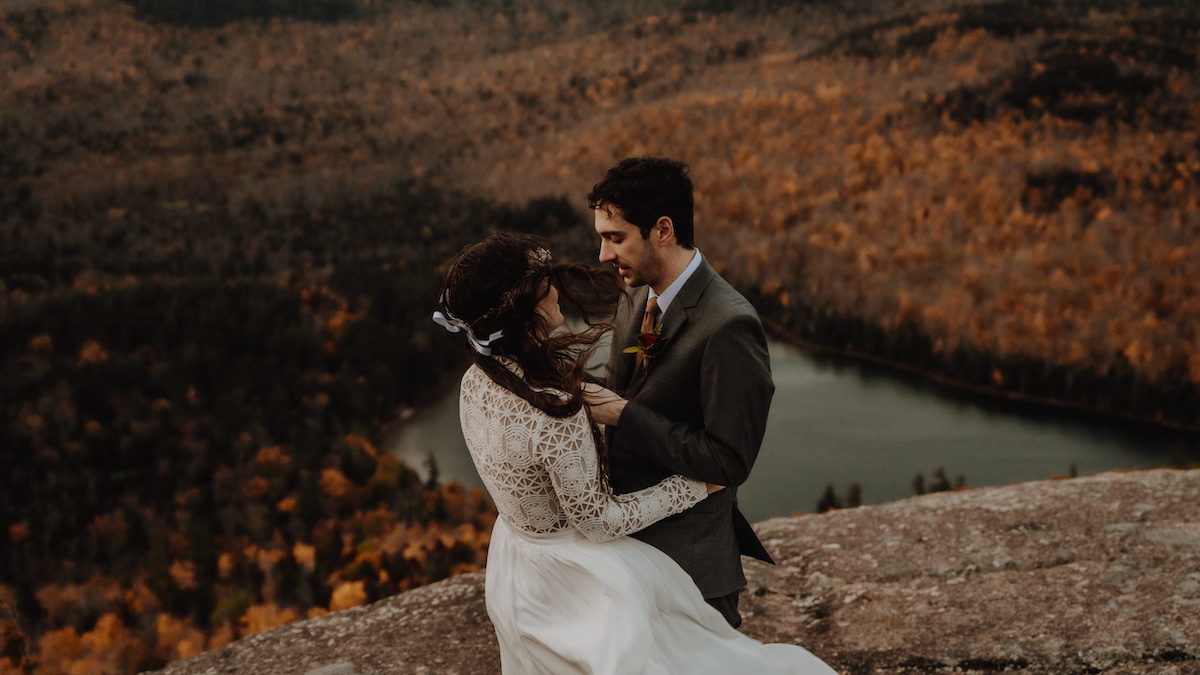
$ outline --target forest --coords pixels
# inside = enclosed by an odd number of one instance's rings
[[[1134,3],[1029,0],[872,2],[669,0],[650,7],[630,0],[255,0],[197,3],[180,0],[2,0],[0,9],[0,539],[0,672],[123,673],[153,668],[281,623],[352,606],[483,565],[494,510],[481,493],[403,465],[380,445],[387,435],[462,371],[461,349],[430,322],[442,262],[461,246],[499,227],[546,236],[561,258],[595,260],[584,194],[617,159],[650,151],[687,160],[697,185],[698,245],[780,331],[817,348],[875,358],[1001,396],[1056,403],[1193,431],[1200,429],[1200,84],[1200,9],[1163,0]]]
[[[461,201],[438,205],[435,191],[404,191],[398,193],[421,205],[420,215],[397,206],[389,233],[359,248],[332,242],[319,248],[331,257],[315,269],[182,273],[165,261],[114,283],[52,285],[6,308],[0,396],[13,403],[0,434],[6,466],[0,515],[7,541],[0,558],[1,598],[29,634],[41,636],[30,659],[39,672],[129,672],[155,666],[284,622],[350,606],[482,566],[494,511],[480,490],[426,479],[374,444],[461,365],[460,346],[427,319],[439,281],[431,265],[498,223],[555,224],[554,202],[517,212]],[[227,266],[228,260],[198,256],[182,265]]]

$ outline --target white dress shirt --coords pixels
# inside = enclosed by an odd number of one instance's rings
[[[680,275],[660,294],[656,294],[652,286],[649,291],[649,298],[657,298],[660,316],[664,315],[668,307],[686,282],[699,266],[702,260],[701,252],[695,248],[694,254],[688,265]]]

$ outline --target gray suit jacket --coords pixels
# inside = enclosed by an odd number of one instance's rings
[[[736,505],[737,487],[746,480],[760,448],[774,387],[771,377],[765,334],[754,307],[704,261],[682,288],[660,320],[663,326],[656,354],[645,369],[637,368],[634,355],[622,352],[635,342],[650,289],[645,286],[635,290],[632,303],[621,301],[618,306],[607,373],[607,385],[630,400],[615,428],[608,429],[610,479],[615,492],[622,493],[647,487],[674,473],[728,487],[689,509],[632,535],[664,551],[689,573],[706,598],[721,597],[745,586],[740,557],[743,553],[773,563]]]

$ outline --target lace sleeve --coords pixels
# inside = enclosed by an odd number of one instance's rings
[[[641,529],[657,521],[680,512],[704,499],[707,495],[705,483],[674,474],[653,486],[616,497],[601,483],[596,449],[586,411],[582,408],[576,415],[562,419],[550,418],[544,423],[536,452],[548,473],[558,500],[569,521],[591,541],[607,541]]]

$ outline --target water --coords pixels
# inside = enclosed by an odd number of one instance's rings
[[[752,522],[775,516],[812,511],[829,483],[843,496],[851,482],[860,484],[863,503],[876,503],[912,496],[912,479],[920,472],[929,486],[934,472],[941,466],[952,481],[961,473],[969,486],[1002,485],[1067,475],[1073,465],[1080,476],[1117,469],[1162,467],[1185,452],[1194,457],[1196,444],[1119,424],[986,408],[961,396],[865,366],[818,360],[782,343],[770,344],[775,391],[763,446],[749,481],[739,491],[739,505]],[[390,449],[409,465],[422,468],[432,452],[442,478],[482,486],[460,434],[456,390],[406,425],[389,444]]]

